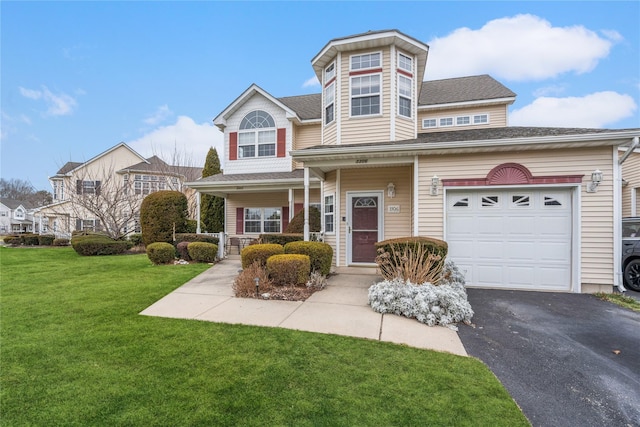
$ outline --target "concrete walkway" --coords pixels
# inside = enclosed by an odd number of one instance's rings
[[[373,274],[353,274],[353,269],[343,269],[340,273],[330,277],[326,288],[314,294],[304,302],[265,300],[234,297],[232,286],[241,266],[239,259],[224,259],[141,312],[142,315],[199,320],[223,323],[276,327],[314,332],[349,336],[396,343],[424,349],[429,349],[467,356],[465,349],[456,332],[448,328],[438,326],[430,327],[415,320],[396,315],[375,313],[368,305],[368,288],[380,277]]]

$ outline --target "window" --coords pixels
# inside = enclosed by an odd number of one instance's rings
[[[97,231],[96,226],[96,220],[92,219],[86,219],[81,221],[81,230],[84,231]]]
[[[325,77],[324,84],[326,84],[332,80],[335,76],[336,74],[335,67],[335,63],[330,64],[325,70]]]
[[[351,116],[357,116],[380,114],[380,74],[370,75],[354,77],[351,78]]]
[[[54,192],[53,196],[54,200],[64,200],[64,182],[62,181],[53,181],[53,188]]]
[[[324,224],[325,232],[331,233],[335,231],[334,226],[335,211],[334,210],[334,194],[328,195],[324,197]]]
[[[544,196],[544,205],[547,206],[562,206],[561,202],[554,197],[550,196]]]
[[[461,116],[456,118],[456,125],[460,126],[461,125],[466,125],[470,124],[470,117],[468,116]]]
[[[14,218],[19,219],[25,219],[25,212],[23,209],[19,208],[15,210],[14,214]]]
[[[439,121],[439,125],[440,127],[453,126],[453,118],[449,117],[450,118],[440,118]]]
[[[479,115],[474,115],[473,118],[473,123],[476,124],[486,124],[489,122],[488,115],[489,114],[481,114]]]
[[[412,58],[408,56],[401,53],[399,53],[398,60],[398,68],[405,71],[409,73],[413,73],[412,64]]]
[[[378,53],[365,54],[361,55],[355,55],[351,57],[351,63],[350,61],[351,70],[362,70],[375,68],[379,68],[381,65],[381,55],[378,51]]]
[[[76,190],[77,194],[93,194],[100,195],[100,181],[82,180],[76,180]]]
[[[529,207],[530,205],[530,197],[527,195],[513,195],[512,198],[512,202],[513,206],[518,207]]]
[[[407,77],[403,75],[398,75],[398,114],[405,117],[411,117],[412,95],[412,79]]]
[[[499,197],[497,196],[482,196],[481,201],[481,206],[484,207],[498,207],[499,205]]]
[[[134,175],[134,191],[136,195],[147,195],[154,192],[167,189],[167,179],[165,176],[149,175]],[[180,189],[174,186],[173,190],[178,190]],[[172,182],[174,179],[177,183],[177,178],[172,178]]]
[[[430,128],[437,127],[437,120],[435,119],[424,119],[423,122],[423,128]]]
[[[7,211],[0,211],[0,216],[5,217],[9,216],[7,215]]]
[[[238,158],[268,157],[276,156],[276,132],[274,119],[267,113],[260,110],[256,110],[246,115],[243,119],[240,124],[238,136]]]
[[[244,208],[244,233],[281,233],[281,208]]]
[[[325,124],[329,124],[329,123],[333,122],[334,118],[335,102],[335,81],[325,88],[325,95],[324,99],[325,103]]]
[[[453,207],[469,207],[469,197],[462,197],[460,198],[454,202]]]

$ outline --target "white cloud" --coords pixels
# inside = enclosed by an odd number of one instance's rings
[[[70,115],[77,106],[77,101],[72,97],[64,93],[55,94],[49,90],[46,86],[42,85],[42,90],[36,90],[20,87],[19,88],[21,94],[28,99],[37,100],[43,99],[47,105],[47,110],[44,115],[55,116]]]
[[[159,106],[154,113],[153,112],[150,116],[143,120],[144,123],[148,125],[154,126],[162,122],[173,114],[173,113],[169,108],[167,104]]]
[[[430,48],[426,78],[430,80],[478,74],[490,74],[496,78],[514,81],[540,80],[554,77],[567,72],[582,73],[591,71],[599,61],[607,56],[613,44],[621,39],[620,35],[613,31],[602,32],[606,38],[601,38],[597,33],[582,26],[554,27],[548,21],[536,16],[525,14],[488,21],[481,29],[460,28],[446,36],[429,41]]]
[[[637,105],[631,96],[610,91],[603,91],[580,97],[567,97],[563,98],[545,97],[538,98],[532,103],[524,107],[511,112],[509,121],[510,125],[519,126],[581,127],[586,128],[604,128],[630,116],[636,111]]]
[[[540,97],[554,95],[559,95],[565,92],[566,88],[566,85],[551,85],[543,87],[536,89],[533,93],[534,97]]]
[[[318,86],[320,85],[320,83],[317,77],[318,76],[312,76],[314,77],[310,78],[303,83],[303,87],[307,87]]]
[[[175,124],[159,127],[137,139],[128,143],[133,149],[146,157],[156,155],[171,164],[176,157],[179,161],[184,161],[183,166],[203,167],[210,147],[217,149],[221,164],[224,162],[223,155],[224,151],[223,140],[223,133],[216,127],[209,123],[196,124],[189,116],[179,116]]]

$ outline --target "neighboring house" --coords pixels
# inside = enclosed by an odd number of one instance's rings
[[[69,237],[72,231],[104,231],[113,236],[122,236],[135,232],[140,232],[139,213],[140,204],[145,196],[158,190],[175,190],[184,192],[193,199],[192,206],[192,215],[196,205],[193,189],[183,188],[184,181],[196,179],[201,176],[202,168],[169,165],[156,156],[146,159],[124,143],[121,143],[85,162],[68,162],[53,176],[49,178],[53,189],[53,204],[36,209],[35,217],[42,227],[59,236]]]
[[[627,156],[623,164],[622,169],[622,217],[640,216],[640,147]],[[620,152],[621,160],[626,153],[626,150]]]
[[[30,203],[6,198],[0,198],[0,235],[26,233],[38,232],[37,224],[34,224],[33,211],[33,207]]]
[[[640,134],[640,129],[620,130],[522,127],[508,127],[508,109],[517,95],[488,75],[424,81],[429,46],[396,30],[377,31],[331,40],[310,61],[323,90],[321,94],[277,98],[253,84],[213,120],[224,134],[224,173],[186,184],[200,192],[226,198],[226,232],[233,237],[283,231],[293,214],[307,204],[321,206],[324,238],[334,249],[334,266],[372,266],[376,255],[374,242],[401,236],[431,236],[449,242],[449,257],[465,272],[468,285],[496,288],[577,292],[609,291],[620,282],[621,167],[618,161],[618,147],[630,145]]]

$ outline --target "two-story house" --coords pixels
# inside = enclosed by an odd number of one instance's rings
[[[318,94],[278,98],[253,84],[216,117],[213,122],[224,134],[225,173],[186,184],[198,191],[226,198],[226,232],[230,235],[253,235],[283,231],[293,214],[306,205],[320,206],[324,238],[334,249],[334,266],[372,266],[376,256],[374,242],[401,236],[430,236],[448,241],[450,258],[465,272],[469,286],[575,292],[608,291],[620,283],[621,166],[617,148],[637,143],[640,129],[620,130],[523,127],[508,127],[508,109],[517,95],[490,76],[483,75],[424,82],[429,46],[397,30],[384,30],[330,40],[310,61],[323,90]]]
[[[26,233],[38,232],[37,224],[34,224],[33,211],[33,206],[28,202],[5,198],[0,198],[0,235]]]
[[[140,232],[139,213],[140,204],[145,196],[158,190],[173,190],[182,191],[192,200],[191,207],[192,217],[196,206],[195,197],[192,190],[183,186],[184,181],[196,179],[201,176],[202,168],[169,165],[155,155],[146,159],[123,142],[84,162],[68,162],[53,176],[49,178],[53,191],[53,204],[36,209],[35,217],[42,230],[46,230],[59,236],[69,237],[72,231],[103,231],[115,238],[135,232]]]

